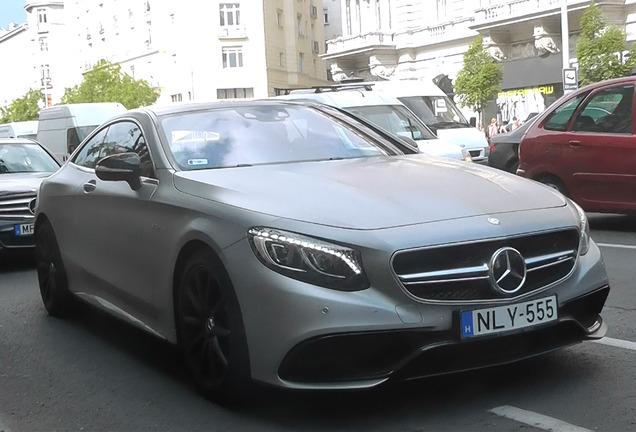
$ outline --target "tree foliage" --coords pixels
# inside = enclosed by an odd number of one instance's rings
[[[129,75],[121,72],[121,66],[104,61],[85,74],[82,83],[71,88],[66,88],[61,103],[119,102],[128,109],[150,105],[157,100],[158,94],[149,84],[146,80],[135,80]]]
[[[625,57],[622,53],[626,50],[626,37],[625,32],[621,27],[613,25],[607,25],[596,5],[592,2],[583,14],[581,20],[581,32],[576,45],[576,54],[579,66],[579,76],[580,84],[583,85],[628,75],[636,64],[636,57],[633,44],[629,51],[630,55]]]
[[[503,72],[501,66],[492,59],[483,46],[483,37],[480,35],[471,43],[463,58],[464,62],[464,66],[458,74],[454,84],[455,90],[461,106],[470,108],[478,113],[481,121],[482,111],[489,101],[494,100],[499,92],[503,77]]]
[[[0,108],[0,123],[1,123],[36,120],[38,120],[40,108],[44,101],[44,94],[39,90],[30,89],[23,97],[16,99],[6,108]]]

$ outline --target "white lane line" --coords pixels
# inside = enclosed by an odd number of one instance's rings
[[[616,347],[632,350],[636,351],[636,343],[634,342],[617,339],[606,337],[598,340],[593,340],[590,342]]]
[[[591,432],[591,430],[579,427],[551,417],[529,411],[524,410],[511,406],[501,406],[489,410],[489,412],[541,429],[548,431],[559,432]]]
[[[597,245],[601,247],[614,248],[632,249],[636,250],[636,245],[629,245],[617,244],[601,243],[597,243]]]

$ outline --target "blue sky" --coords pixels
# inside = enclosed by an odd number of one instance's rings
[[[24,9],[26,2],[25,0],[0,0],[0,27],[6,29],[7,29],[10,22],[14,22],[17,24],[23,24],[26,20],[26,13]]]

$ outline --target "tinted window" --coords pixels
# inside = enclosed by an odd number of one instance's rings
[[[97,162],[100,158],[101,145],[106,135],[107,128],[100,131],[88,141],[74,158],[73,163],[88,168],[94,168]]]
[[[152,164],[145,140],[138,125],[133,122],[124,121],[115,123],[108,128],[106,138],[102,145],[102,149],[100,153],[100,159],[113,154],[117,154],[131,152],[137,153],[141,159],[142,165],[142,171],[141,175],[147,177],[152,177]]]
[[[587,94],[582,94],[563,104],[550,114],[544,123],[543,129],[561,131],[566,131],[571,118],[574,112],[586,95]]]
[[[194,112],[164,117],[161,122],[169,148],[180,168],[188,170],[229,167],[246,165],[360,157],[386,154],[386,150],[373,143],[367,138],[330,117],[316,110],[300,106],[282,105],[278,106],[268,105],[231,108],[201,112]]]
[[[461,125],[466,126],[470,126],[468,122],[463,115],[449,98],[445,96],[413,96],[411,97],[400,97],[399,100],[403,103],[421,119],[425,123],[430,126],[438,127],[446,125],[455,126]]]
[[[631,133],[632,129],[634,85],[624,85],[600,91],[593,95],[586,104],[577,117],[574,123],[573,130],[584,132],[617,133]]]

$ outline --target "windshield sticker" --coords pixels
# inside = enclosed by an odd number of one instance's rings
[[[435,102],[435,114],[437,117],[439,112],[440,113],[447,112],[448,110],[446,103],[444,99],[437,99]]]
[[[208,164],[208,160],[206,159],[189,159],[186,163],[190,166],[207,165]]]

